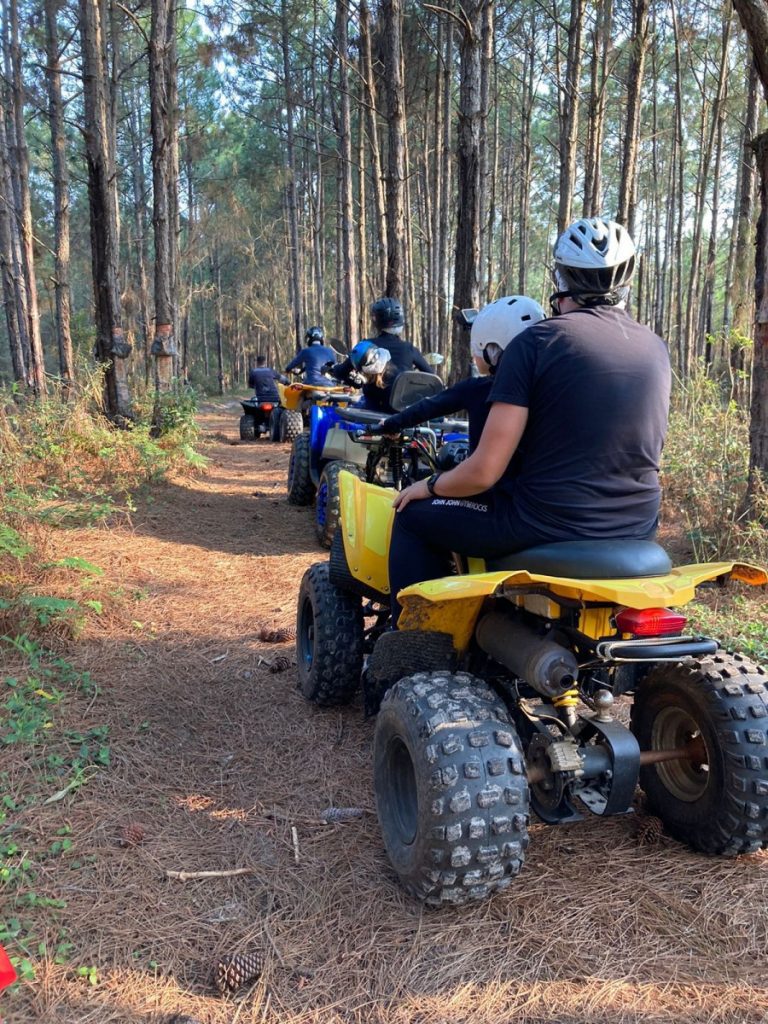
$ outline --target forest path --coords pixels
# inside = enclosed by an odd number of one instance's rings
[[[121,594],[102,624],[73,645],[70,657],[98,681],[103,693],[80,708],[79,728],[108,724],[112,763],[68,799],[43,810],[36,825],[53,833],[63,820],[71,825],[75,851],[47,876],[47,895],[68,901],[60,917],[75,945],[77,963],[98,968],[98,984],[90,987],[69,965],[44,969],[27,1005],[8,1021],[54,1024],[166,1024],[182,1013],[200,1024],[370,1024],[673,1022],[739,1024],[768,1021],[766,949],[768,862],[763,855],[730,862],[697,857],[665,838],[639,847],[629,818],[591,819],[560,830],[534,824],[524,873],[507,893],[460,911],[427,912],[403,894],[386,860],[373,809],[371,770],[372,722],[363,720],[361,707],[321,712],[300,698],[293,666],[273,675],[270,666],[280,654],[294,660],[293,644],[269,645],[257,639],[260,623],[293,623],[298,586],[305,567],[327,555],[316,546],[310,510],[286,505],[287,445],[236,443],[238,403],[207,406],[200,417],[211,465],[203,476],[158,485],[126,524],[81,530],[60,539],[61,549],[100,564]],[[209,971],[217,956],[257,948],[268,957],[264,977],[241,1005],[216,995]],[[187,881],[168,879],[166,872],[245,868],[252,874]],[[344,824],[324,825],[320,816],[329,806],[361,808],[364,815]],[[119,846],[120,829],[137,822],[145,833],[139,846]]]

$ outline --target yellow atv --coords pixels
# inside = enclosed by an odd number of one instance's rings
[[[398,595],[403,608],[396,630],[387,629],[389,584],[386,559],[393,516],[392,493],[341,473],[341,520],[328,563],[315,563],[303,577],[298,602],[297,639],[299,685],[306,697],[320,705],[345,703],[355,695],[362,677],[366,709],[379,709],[374,738],[374,781],[378,816],[387,853],[406,890],[431,905],[460,904],[506,888],[521,869],[528,844],[529,812],[552,824],[576,821],[587,811],[603,816],[630,812],[638,783],[644,792],[649,812],[661,819],[668,833],[699,852],[729,856],[757,851],[768,845],[768,695],[765,670],[720,648],[716,640],[688,633],[683,609],[701,584],[734,580],[765,586],[768,576],[763,568],[732,562],[672,567],[666,552],[655,543],[635,541],[579,541],[538,546],[497,560],[457,559],[457,574],[409,587]]]
[[[280,409],[275,411],[271,426],[272,440],[287,441],[291,442],[301,435],[308,423],[309,411],[313,405],[337,404],[352,400],[354,393],[349,387],[330,385],[326,387],[295,382],[288,384],[277,383],[280,400]]]

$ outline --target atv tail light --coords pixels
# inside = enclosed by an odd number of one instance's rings
[[[273,409],[273,404],[269,403],[262,403],[261,405],[261,409],[265,412],[271,412]]]
[[[654,608],[642,610],[623,608],[615,614],[615,621],[618,628],[622,633],[628,633],[637,636],[653,636],[676,635],[680,634],[687,622],[687,618],[679,613],[666,608]]]

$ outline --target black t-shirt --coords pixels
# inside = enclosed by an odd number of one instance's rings
[[[583,308],[528,327],[506,350],[496,374],[489,401],[527,407],[530,413],[520,447],[520,460],[503,476],[499,486],[510,495],[516,516],[546,541],[596,537],[644,538],[652,533],[658,515],[660,499],[658,468],[667,426],[671,374],[666,343],[617,307]]]
[[[286,382],[286,378],[270,367],[256,367],[249,372],[248,385],[255,390],[257,400],[261,402],[279,402],[279,394],[276,385],[276,381]]]

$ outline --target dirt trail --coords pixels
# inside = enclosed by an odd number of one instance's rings
[[[701,1022],[768,1022],[768,859],[761,855],[735,862],[698,858],[665,838],[645,847],[637,844],[630,819],[591,819],[562,830],[535,824],[524,873],[508,893],[463,911],[426,912],[402,893],[386,861],[373,810],[370,760],[372,728],[359,707],[324,713],[308,705],[295,690],[295,667],[273,675],[269,667],[280,654],[294,659],[293,645],[268,645],[256,638],[261,622],[293,623],[296,592],[305,567],[326,555],[316,546],[309,511],[285,504],[286,445],[235,445],[238,407],[221,405],[201,415],[211,461],[207,475],[158,487],[126,526],[79,531],[60,542],[100,566],[125,594],[108,630],[86,637],[71,652],[78,666],[90,670],[104,690],[98,700],[82,708],[82,725],[109,724],[113,764],[72,797],[41,814],[39,829],[70,822],[81,867],[62,866],[47,876],[47,894],[68,900],[62,917],[76,946],[77,963],[98,967],[99,984],[91,988],[64,966],[44,970],[27,1006],[11,1006],[9,1020],[50,1024],[161,1024],[183,1013],[201,1024],[380,1022],[387,1024]],[[257,948],[268,956],[264,976],[242,1004],[215,995],[207,973],[218,955]],[[182,882],[166,878],[165,872],[243,868],[253,874]],[[331,806],[362,808],[363,816],[344,824],[324,825],[320,815]],[[129,821],[143,825],[145,840],[125,849],[115,840]]]

